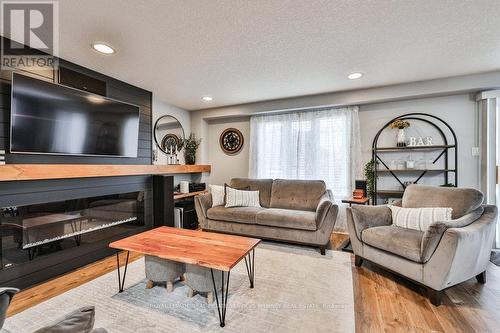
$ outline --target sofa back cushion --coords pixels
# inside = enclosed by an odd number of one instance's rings
[[[474,189],[468,188],[440,187],[420,185],[409,185],[406,189],[403,196],[402,203],[403,208],[441,207],[452,207],[452,219],[457,219],[471,212],[480,207],[483,201],[483,194],[479,191]]]
[[[324,181],[318,180],[293,180],[275,179],[272,185],[270,208],[276,208],[302,210],[315,211],[321,198],[326,191],[326,185]]]
[[[269,208],[271,199],[271,191],[273,183],[273,179],[261,179],[239,178],[233,178],[230,182],[230,187],[238,189],[247,189],[251,191],[259,191],[260,204],[262,207]]]

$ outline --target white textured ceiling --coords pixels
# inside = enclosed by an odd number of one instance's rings
[[[453,1],[435,0],[394,1],[380,0],[367,1],[261,0],[65,0],[60,2],[60,56],[69,60],[152,91],[162,100],[189,110],[311,94],[376,86],[496,70],[500,69],[500,0]],[[91,50],[90,44],[95,41],[106,41],[118,51],[114,56],[102,56]],[[356,70],[365,73],[365,78],[353,81],[345,77]],[[202,95],[212,95],[215,99],[210,104],[201,100]]]

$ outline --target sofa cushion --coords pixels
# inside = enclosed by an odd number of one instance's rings
[[[438,187],[434,186],[416,185],[411,185],[406,188],[403,196],[402,203],[402,208],[440,207],[450,207],[453,209],[452,214],[452,219],[457,219],[471,212],[480,207],[483,201],[483,194],[479,191],[469,188]]]
[[[363,242],[371,246],[422,264],[421,245],[424,233],[420,231],[412,229],[403,228],[391,225],[392,226],[381,226],[369,228],[362,231],[361,236]]]
[[[271,194],[271,201],[270,208],[277,208],[310,211],[315,211],[321,198],[326,191],[326,185],[324,181],[318,180],[290,180],[278,179],[273,182]]]
[[[262,211],[264,208],[256,207],[237,207],[227,208],[223,206],[216,206],[208,209],[207,214],[208,218],[215,220],[218,220],[230,222],[234,222],[251,224],[255,224],[255,218],[258,212]]]
[[[265,209],[259,212],[256,217],[256,224],[261,225],[296,229],[316,231],[316,216],[315,212],[298,210],[293,210],[273,208],[268,208],[270,209]]]
[[[251,191],[259,191],[260,204],[262,207],[269,208],[270,206],[271,195],[271,191],[273,183],[273,179],[260,179],[238,178],[233,178],[230,182],[230,187],[238,189],[247,189]]]

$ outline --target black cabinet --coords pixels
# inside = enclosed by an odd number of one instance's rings
[[[173,180],[173,176],[165,176],[157,175],[153,177],[153,199],[154,221],[154,227],[167,226],[174,227],[174,217]]]
[[[181,220],[182,218],[181,224],[182,228],[187,229],[196,230],[198,227],[198,221],[193,198],[189,200],[185,200],[174,203],[176,208],[180,208],[182,209]]]

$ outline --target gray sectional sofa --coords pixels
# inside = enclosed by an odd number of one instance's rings
[[[229,185],[234,188],[259,191],[261,207],[239,207],[227,208],[223,206],[212,207],[211,193],[195,196],[195,205],[200,225],[203,230],[234,234],[319,247],[322,254],[324,254],[338,215],[338,206],[334,204],[333,196],[330,190],[326,190],[325,182],[317,180],[286,180],[234,178]]]

